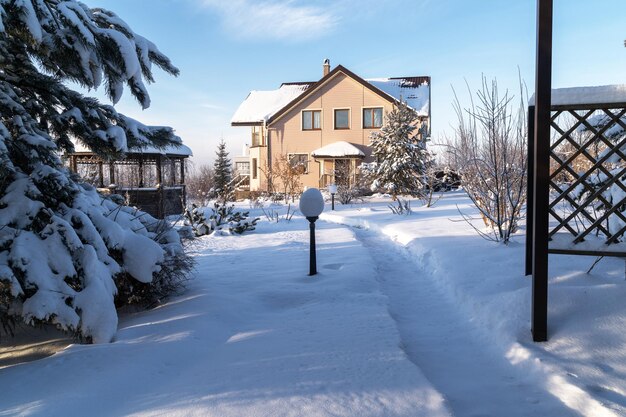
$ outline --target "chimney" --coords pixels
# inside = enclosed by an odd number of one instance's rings
[[[323,67],[323,76],[327,76],[330,71],[330,61],[328,58],[324,60]]]

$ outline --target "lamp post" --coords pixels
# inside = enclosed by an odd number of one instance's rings
[[[300,198],[299,207],[300,210],[309,222],[310,232],[310,270],[309,275],[311,276],[317,274],[316,265],[315,233],[315,222],[323,211],[324,205],[323,197],[318,188],[310,188],[303,193]]]
[[[328,186],[328,191],[330,192],[331,196],[331,208],[334,212],[335,208],[335,195],[337,192],[337,185],[333,184],[332,184]]]

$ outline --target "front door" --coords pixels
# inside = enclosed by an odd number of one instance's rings
[[[336,185],[341,186],[349,186],[350,182],[351,170],[351,161],[348,159],[335,159],[335,164],[334,168],[335,180]]]

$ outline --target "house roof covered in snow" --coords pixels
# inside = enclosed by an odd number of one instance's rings
[[[551,96],[551,100],[552,106],[581,105],[608,104],[622,104],[626,103],[626,85],[606,85],[604,86],[579,87],[552,89]],[[532,106],[536,103],[534,94],[530,99],[528,104]]]
[[[426,76],[416,77],[403,77],[364,79],[342,66],[339,65],[317,82],[283,83],[279,89],[270,91],[252,91],[236,111],[231,121],[232,126],[259,125],[265,121],[268,125],[277,120],[285,114],[292,108],[324,85],[339,73],[345,74],[388,101],[393,102],[404,101],[422,117],[428,117],[430,110],[430,77]]]
[[[415,110],[419,116],[428,116],[430,108],[430,77],[395,77],[393,78],[386,78],[366,79],[366,81],[391,96],[396,100],[406,102],[408,106]]]
[[[267,122],[268,119],[294,99],[299,96],[314,83],[305,82],[303,83],[283,83],[277,90],[263,91],[251,91],[248,96],[241,104],[236,111],[231,120],[231,124],[236,126],[257,125]]]
[[[318,149],[312,152],[311,155],[318,158],[325,157],[329,158],[354,157],[365,157],[365,155],[362,151],[352,144],[348,142],[344,141],[338,141]]]

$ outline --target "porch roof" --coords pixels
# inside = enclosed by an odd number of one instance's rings
[[[338,141],[325,146],[316,150],[311,153],[311,155],[317,158],[364,158],[365,154],[359,149],[355,146],[348,142],[344,141]]]

